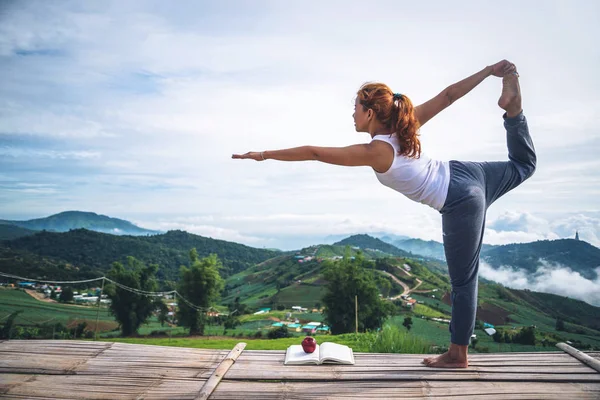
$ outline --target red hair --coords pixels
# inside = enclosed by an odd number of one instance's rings
[[[358,91],[357,95],[359,102],[363,107],[365,112],[369,109],[373,110],[378,121],[382,123],[386,128],[395,132],[399,140],[400,146],[399,154],[412,158],[419,158],[421,153],[421,145],[418,137],[420,125],[414,113],[414,108],[410,99],[404,95],[395,94],[387,85],[380,83],[364,83]]]

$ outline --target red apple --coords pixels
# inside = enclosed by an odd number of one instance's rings
[[[317,343],[315,339],[316,338],[314,338],[310,336],[306,336],[308,337],[305,337],[301,344],[303,349],[306,353],[312,353],[315,351]]]

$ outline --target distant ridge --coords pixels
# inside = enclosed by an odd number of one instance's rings
[[[22,228],[34,231],[42,231],[65,232],[75,229],[84,229],[117,235],[132,235],[136,236],[158,234],[162,232],[150,230],[139,227],[128,221],[97,214],[93,212],[73,211],[67,211],[42,218],[20,221],[0,220],[0,224],[16,226]]]
[[[410,255],[409,253],[379,239],[373,237],[366,234],[361,234],[357,235],[353,235],[334,244],[340,246],[346,246],[346,245],[359,247],[362,249],[373,249],[381,251],[392,255],[405,257]]]

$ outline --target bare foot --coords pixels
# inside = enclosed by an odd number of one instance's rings
[[[498,101],[498,105],[507,112],[507,117],[513,117],[518,115],[522,111],[520,90],[517,73],[511,73],[504,76],[502,81],[503,85],[501,95]]]
[[[468,368],[468,360],[465,358],[455,358],[449,354],[451,352],[447,352],[439,356],[431,358],[427,358],[422,361],[423,364],[429,367],[440,368]]]
[[[421,363],[429,367],[442,368],[468,368],[468,360],[467,356],[468,350],[468,346],[461,346],[451,343],[449,350],[445,353],[439,356],[435,357],[431,357],[425,358]]]

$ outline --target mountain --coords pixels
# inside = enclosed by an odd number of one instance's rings
[[[30,235],[35,233],[35,231],[17,226],[16,225],[0,223],[0,240],[8,240],[15,239],[21,237]]]
[[[63,270],[70,270],[73,276],[80,278],[83,274],[96,277],[109,270],[113,262],[118,261],[123,262],[127,256],[132,256],[149,264],[158,264],[160,268],[157,274],[160,279],[177,280],[180,266],[189,264],[189,250],[195,247],[199,256],[203,257],[213,253],[218,255],[224,266],[220,273],[225,277],[276,256],[280,253],[262,249],[257,249],[240,244],[207,238],[180,231],[172,231],[165,234],[150,236],[119,236],[82,229],[77,229],[66,232],[42,232],[0,243],[0,271],[23,276],[27,272],[35,273],[35,277],[55,278],[48,272],[65,274]]]
[[[180,231],[171,231],[164,234],[148,236],[118,236],[80,229],[65,232],[39,232],[15,239],[0,241],[0,271],[36,279],[69,280],[90,278],[104,275],[114,261],[125,261],[127,256],[133,256],[145,262],[159,264],[158,277],[164,288],[172,287],[172,281],[178,281],[180,265],[189,265],[189,249],[196,248],[200,256],[216,253],[225,265],[221,271],[226,283],[221,304],[231,303],[239,296],[240,301],[254,307],[294,306],[317,307],[324,293],[326,283],[323,278],[323,268],[330,262],[347,252],[347,246],[358,246],[360,250],[351,248],[349,257],[361,252],[364,257],[364,267],[372,271],[381,293],[386,286],[388,290],[384,296],[397,296],[404,289],[390,276],[381,271],[390,273],[411,287],[420,286],[412,295],[427,306],[414,310],[416,317],[434,312],[449,316],[450,282],[443,270],[443,261],[417,257],[369,235],[356,235],[346,238],[335,245],[315,245],[296,252],[285,253],[253,248],[235,243],[207,238]],[[600,337],[600,309],[578,300],[550,294],[505,288],[501,285],[480,280],[478,320],[505,327],[536,325],[542,332],[553,332],[558,317],[564,320],[568,329],[563,334],[576,335],[571,340]],[[556,262],[572,259],[583,268],[598,264],[598,250],[586,243],[573,240],[561,240],[495,247],[489,250],[493,257],[525,263],[538,259],[541,255]],[[406,271],[406,265],[411,267],[411,276]],[[393,288],[383,284],[386,279]]]
[[[405,240],[396,240],[392,242],[393,245],[402,250],[415,254],[434,258],[445,261],[445,257],[444,248],[443,244],[435,241],[424,241],[420,239],[409,239]]]
[[[0,224],[12,225],[23,228],[35,231],[44,231],[65,232],[70,230],[83,228],[89,230],[117,235],[143,235],[156,234],[161,232],[141,228],[128,221],[97,214],[92,212],[70,211],[66,211],[48,217],[23,221],[18,221],[0,220]]]
[[[521,269],[531,273],[536,273],[539,267],[544,266],[545,262],[567,267],[574,271],[578,272],[587,279],[592,280],[597,279],[596,268],[600,267],[600,250],[587,242],[571,239],[560,239],[558,240],[546,240],[529,243],[513,244],[498,246],[482,252],[481,258],[491,266],[497,268],[504,266]]]
[[[414,239],[410,238],[410,239],[395,240],[389,243],[401,249],[414,254],[433,258],[444,261],[446,260],[445,256],[444,247],[442,243],[433,240],[427,241],[419,239]],[[486,244],[482,244],[482,254],[497,246]]]
[[[391,244],[395,244],[392,242],[397,241],[401,241],[411,239],[409,236],[402,235],[398,235],[385,232],[373,232],[368,234],[385,242]]]
[[[373,249],[378,250],[391,255],[406,257],[411,255],[405,251],[401,250],[394,246],[381,240],[365,234],[360,234],[351,236],[336,243],[333,245],[340,246],[354,246],[358,247],[362,249]]]
[[[557,317],[567,322],[569,332],[576,335],[587,335],[597,341],[600,336],[600,307],[596,307],[579,300],[557,295],[523,290],[511,289],[495,283],[485,283],[480,280],[477,319],[481,321],[504,327],[536,325],[543,332],[554,332]],[[244,303],[253,307],[276,307],[277,305],[315,307],[325,292],[326,281],[322,277],[327,264],[314,259],[308,261],[300,262],[291,255],[283,255],[251,267],[227,278],[222,303],[232,303],[237,296]],[[416,316],[437,311],[450,317],[450,285],[448,276],[434,272],[429,260],[398,257],[391,257],[384,260],[374,260],[365,255],[364,267],[373,272],[378,288],[382,290],[379,280],[387,278],[381,271],[389,272],[412,288],[420,281],[419,289],[411,295],[431,308],[423,307],[413,310]],[[396,281],[391,280],[394,295],[400,294],[403,290]],[[411,268],[411,277],[403,269],[397,268],[408,264]],[[314,246],[313,250],[318,254],[321,246]],[[431,326],[435,330],[440,326]],[[352,254],[359,250],[352,250]]]
[[[369,232],[365,233],[372,237],[379,239],[387,243],[392,244],[393,241],[397,241],[410,239],[410,237],[402,235],[397,235],[386,232]],[[340,241],[352,235],[353,234],[339,234],[337,235],[329,235],[325,237],[322,243],[327,244],[332,244]]]

